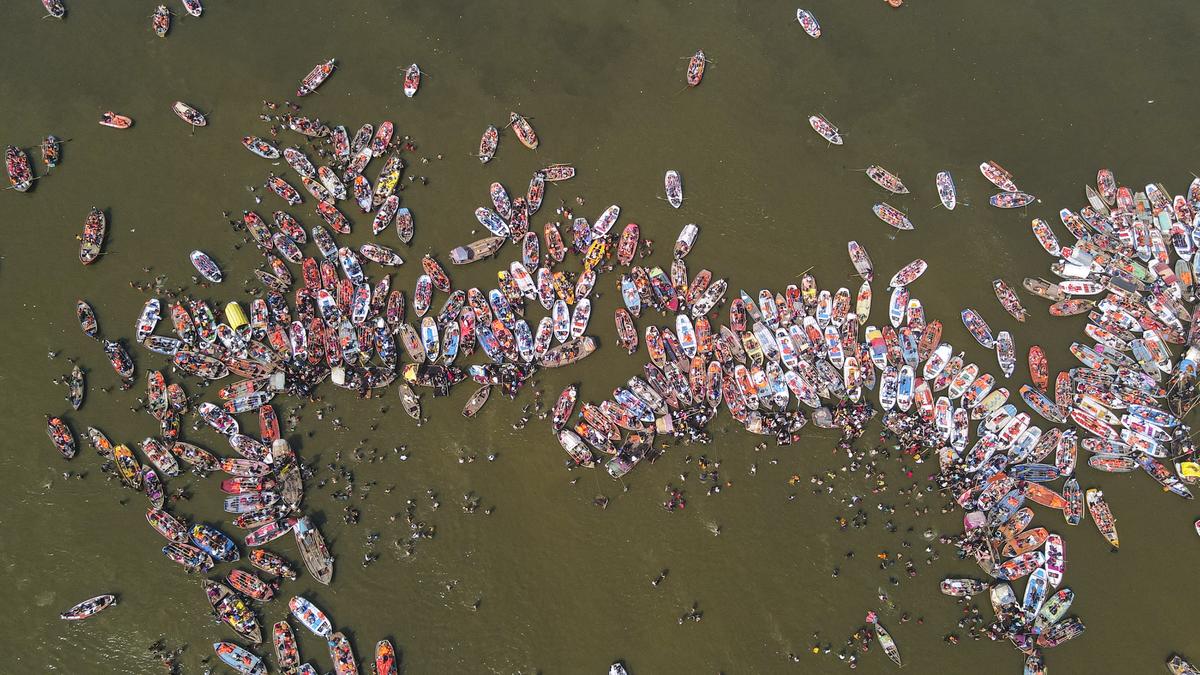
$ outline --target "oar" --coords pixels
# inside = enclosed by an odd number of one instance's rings
[[[50,175],[48,173],[41,176],[35,176],[30,179],[30,182],[34,182]],[[16,189],[16,185],[11,185],[5,188],[7,190],[11,190]]]

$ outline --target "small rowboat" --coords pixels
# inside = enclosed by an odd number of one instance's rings
[[[951,175],[948,171],[941,171],[936,175],[935,182],[940,200],[943,206],[949,210],[953,210],[957,204],[957,199],[956,188]]]
[[[6,147],[5,159],[6,169],[13,189],[19,192],[26,192],[33,184],[34,180],[28,157],[24,151],[14,146]]]
[[[1089,510],[1092,515],[1092,519],[1103,536],[1115,548],[1119,548],[1119,539],[1117,533],[1115,519],[1107,503],[1104,499],[1102,490],[1093,488],[1086,491],[1086,502]]]
[[[928,268],[927,262],[922,259],[916,259],[903,267],[893,276],[889,282],[889,288],[909,285],[923,274]]]
[[[878,640],[885,653],[894,662],[898,665],[902,666],[899,650],[889,632],[880,625],[877,620],[873,620],[874,629]]]
[[[1034,196],[1027,193],[1019,192],[1002,192],[989,197],[989,203],[996,208],[1007,209],[1021,208],[1031,203],[1035,200]]]
[[[61,0],[42,0],[42,4],[48,13],[49,18],[63,19],[66,14],[66,8]]]
[[[856,271],[865,281],[869,282],[873,280],[873,265],[870,257],[865,248],[856,241],[852,240],[848,242],[848,248],[849,256]]]
[[[99,257],[106,231],[106,217],[100,209],[93,207],[86,218],[80,240],[79,258],[82,264],[87,265],[92,263]]]
[[[1117,192],[1117,186],[1113,172],[1107,168],[1103,168],[1098,171],[1097,178],[1097,187],[1100,196],[1106,204],[1110,206],[1115,204]]]
[[[510,112],[510,125],[516,134],[518,139],[523,145],[529,149],[534,149],[538,148],[539,140],[536,133],[526,118],[515,112]]]
[[[677,171],[673,170],[668,170],[665,175],[665,186],[668,203],[674,208],[678,209],[682,205],[683,197],[683,190],[681,180]]]
[[[245,136],[242,140],[242,145],[255,154],[266,159],[275,159],[279,158],[281,154],[279,149],[269,142],[255,136]]]
[[[884,222],[899,230],[913,230],[914,226],[904,213],[884,202],[873,205],[872,209],[876,216]]]
[[[825,118],[821,115],[813,115],[808,118],[811,127],[821,136],[830,143],[834,145],[843,145],[843,140],[837,127],[832,124]]]
[[[201,17],[203,10],[201,0],[182,0],[185,10],[188,14],[194,17]]]
[[[156,35],[161,38],[165,38],[171,27],[171,14],[165,5],[158,5],[152,17],[152,27]]]
[[[996,342],[990,328],[976,310],[968,308],[963,310],[961,314],[964,325],[981,346],[987,349],[993,349]]]
[[[1020,322],[1024,322],[1027,316],[1027,312],[1021,303],[1019,298],[1013,289],[1002,279],[995,279],[993,282],[993,287],[996,297],[1007,312]]]
[[[481,137],[478,156],[482,164],[488,163],[494,156],[498,146],[498,131],[495,126],[489,125],[485,130]]]
[[[297,91],[297,95],[302,97],[316,90],[329,76],[335,68],[335,60],[331,59],[326,62],[316,65],[303,79]]]
[[[411,98],[416,94],[421,82],[421,72],[417,64],[413,63],[406,70],[403,87],[403,91],[406,97]]]
[[[807,10],[799,8],[796,11],[797,20],[808,35],[815,39],[821,37],[821,28],[815,17]]]
[[[267,667],[260,658],[243,648],[233,643],[227,642],[218,642],[213,644],[214,651],[223,663],[244,675],[265,675],[268,671]]]
[[[375,671],[376,675],[398,675],[398,668],[396,662],[395,651],[390,641],[383,640],[377,643],[375,650]]]
[[[866,175],[876,184],[894,194],[909,194],[909,190],[902,182],[899,177],[884,168],[877,165],[871,165],[865,171]]]
[[[60,614],[60,619],[67,620],[81,620],[86,619],[113,605],[117,604],[117,599],[115,595],[110,594],[106,594],[91,598],[77,604]]]
[[[1004,169],[994,161],[987,161],[980,164],[979,168],[982,174],[994,185],[1001,190],[1007,192],[1017,192],[1018,190],[1011,177],[1011,173]]]
[[[119,129],[125,129],[130,127],[133,123],[132,119],[126,116],[121,115],[111,111],[103,112],[99,120],[101,125]]]
[[[462,415],[467,418],[473,418],[486,403],[488,401],[492,387],[489,383],[479,387],[469,399],[462,411]]]
[[[40,149],[44,165],[49,169],[54,168],[58,164],[61,154],[61,141],[55,135],[47,135],[40,145]]]
[[[172,109],[181,119],[195,127],[202,127],[207,125],[207,120],[203,113],[186,103],[181,101],[177,101],[172,105]]]
[[[554,164],[540,170],[547,182],[557,182],[572,179],[575,175],[576,171],[573,166],[565,164]]]
[[[190,255],[191,262],[195,268],[204,278],[213,283],[220,283],[223,278],[222,272],[213,260],[205,253],[199,250],[195,250]]]
[[[1034,218],[1031,224],[1032,230],[1040,245],[1052,256],[1059,256],[1061,252],[1061,246],[1053,232],[1045,220],[1038,218]]]
[[[706,67],[706,60],[703,50],[698,50],[689,60],[686,72],[686,80],[688,87],[693,87],[697,86],[701,83]]]

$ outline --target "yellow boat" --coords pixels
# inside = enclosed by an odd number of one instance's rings
[[[235,301],[227,304],[225,308],[225,314],[227,322],[232,329],[236,330],[249,323],[245,313],[238,303]]]
[[[608,241],[603,238],[599,238],[591,243],[584,257],[583,266],[584,272],[593,269],[603,261],[608,251]]]
[[[133,452],[125,444],[120,444],[115,447],[112,452],[114,461],[121,476],[127,485],[136,490],[141,490],[141,466]]]

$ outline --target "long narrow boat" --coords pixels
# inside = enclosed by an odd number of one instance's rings
[[[495,126],[489,125],[482,134],[479,147],[478,157],[483,164],[488,163],[494,156],[498,147],[498,131]]]
[[[902,182],[899,177],[884,168],[877,165],[871,165],[865,171],[866,175],[876,184],[894,194],[909,194],[909,190]]]
[[[905,214],[885,202],[881,202],[874,205],[872,209],[876,216],[884,222],[899,230],[913,230],[914,226]]]
[[[899,666],[903,666],[898,647],[888,631],[876,620],[872,621],[877,638],[886,655]]]
[[[297,91],[297,95],[302,97],[316,90],[332,73],[336,66],[334,58],[323,63],[317,64],[303,79]]]
[[[6,169],[12,188],[19,192],[26,192],[33,184],[34,180],[28,157],[24,151],[12,145],[6,147],[5,158]]]
[[[106,231],[106,217],[100,209],[93,206],[85,220],[80,240],[79,258],[82,264],[87,265],[92,263],[99,257]]]
[[[957,195],[956,188],[952,176],[947,170],[936,173],[935,182],[941,204],[949,210],[953,210],[957,204]]]
[[[1093,521],[1106,540],[1115,548],[1119,548],[1119,538],[1117,532],[1115,518],[1104,498],[1102,490],[1093,488],[1086,491],[1086,502]]]
[[[83,601],[77,604],[60,614],[60,619],[67,620],[81,620],[86,619],[113,605],[117,604],[117,596],[110,594],[104,594]]]
[[[313,578],[320,583],[328,585],[332,579],[334,568],[334,558],[329,552],[323,537],[316,527],[306,515],[299,519],[293,528],[296,540],[306,566]]]
[[[699,85],[703,78],[707,62],[703,50],[698,50],[690,59],[687,67],[685,79],[688,87],[694,87]]]
[[[538,136],[526,118],[515,112],[510,112],[510,121],[509,126],[511,126],[520,142],[529,149],[536,149],[539,144]]]

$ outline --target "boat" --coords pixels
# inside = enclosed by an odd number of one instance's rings
[[[62,1],[63,0],[42,0],[43,7],[48,11],[47,17],[50,18],[63,19],[66,14],[66,8]]]
[[[307,516],[298,519],[293,529],[297,543],[306,566],[313,578],[320,583],[328,585],[332,579],[333,573],[334,559],[327,549],[324,539],[319,531]]]
[[[40,150],[45,167],[49,170],[57,166],[61,156],[61,140],[52,134],[46,136],[40,144]]]
[[[909,285],[923,274],[928,268],[928,264],[922,259],[916,259],[903,267],[893,276],[889,282],[888,287],[892,288]]]
[[[204,114],[190,105],[182,101],[175,101],[172,106],[173,112],[183,120],[194,127],[202,127],[207,125],[207,120]]]
[[[961,315],[963,322],[965,326],[978,343],[986,349],[991,349],[995,347],[996,343],[990,328],[977,311],[971,308],[962,310]]]
[[[979,167],[981,172],[985,178],[999,189],[1005,192],[1018,192],[1017,185],[1012,181],[1011,173],[1004,169],[997,163],[993,161],[984,161]]]
[[[473,418],[486,403],[490,395],[492,385],[486,384],[479,387],[476,391],[469,399],[462,411],[462,415],[467,418]]]
[[[1200,669],[1194,666],[1183,657],[1177,654],[1173,654],[1166,665],[1169,671],[1174,675],[1200,675]]]
[[[1002,279],[997,278],[993,282],[993,287],[996,297],[1007,312],[1020,322],[1024,322],[1027,317],[1027,311],[1023,306],[1015,291]]]
[[[300,658],[294,634],[290,625],[285,619],[274,623],[272,631],[272,642],[280,672],[287,674],[295,674],[300,665]]]
[[[80,238],[79,258],[82,264],[87,265],[93,263],[100,256],[106,232],[106,218],[104,212],[93,206],[84,222],[82,234]]]
[[[941,204],[949,210],[953,210],[957,204],[957,198],[956,187],[949,171],[939,171],[935,178],[935,183]]]
[[[242,145],[256,155],[265,159],[278,159],[281,155],[280,150],[270,142],[256,136],[246,136],[242,138]]]
[[[909,189],[904,185],[899,177],[884,168],[877,165],[871,165],[865,169],[866,175],[875,183],[886,190],[894,194],[909,194]]]
[[[673,251],[674,259],[680,260],[687,256],[693,246],[698,233],[698,227],[694,224],[689,223],[684,226],[677,237]]]
[[[375,648],[375,675],[398,675],[399,672],[397,664],[396,654],[393,646],[390,641],[385,639],[378,642]]]
[[[310,601],[302,596],[297,595],[292,597],[289,602],[289,609],[292,615],[306,628],[316,636],[327,638],[332,632],[332,623],[324,612]]]
[[[493,236],[484,238],[463,246],[457,247],[451,250],[449,256],[451,264],[460,265],[472,263],[494,255],[508,239],[504,236]]]
[[[403,92],[407,98],[411,98],[417,93],[421,80],[421,72],[417,64],[413,63],[406,69],[403,86]]]
[[[1033,202],[1036,198],[1032,195],[1020,192],[1002,192],[989,197],[989,203],[994,207],[1004,209],[1011,209],[1024,207]]]
[[[884,222],[899,230],[913,230],[914,226],[904,213],[884,202],[873,205],[872,209],[876,216]]]
[[[60,619],[74,621],[83,620],[91,617],[109,607],[117,604],[117,596],[110,594],[104,594],[83,601],[77,604],[60,614]]]
[[[6,168],[12,188],[19,192],[26,192],[32,187],[34,180],[28,157],[24,151],[12,145],[6,147],[5,158]]]
[[[152,28],[156,35],[161,38],[165,38],[170,30],[171,24],[171,13],[166,6],[159,4],[152,17]]]
[[[1119,539],[1117,534],[1115,518],[1103,496],[1103,491],[1092,487],[1085,492],[1087,506],[1098,529],[1107,541],[1115,548],[1119,548]]]
[[[536,133],[526,118],[515,112],[510,112],[510,125],[514,131],[519,141],[530,150],[538,148],[539,140]]]
[[[564,164],[553,164],[539,171],[547,182],[558,182],[574,178],[576,171],[572,165]]]
[[[694,87],[699,85],[702,80],[707,62],[703,50],[698,50],[689,60],[685,78],[688,87]]]
[[[799,8],[796,11],[797,20],[808,35],[815,39],[820,37],[821,33],[821,28],[815,17],[807,10]]]
[[[355,675],[359,673],[349,640],[340,632],[335,632],[328,636],[328,646],[335,669],[335,675]]]
[[[297,90],[296,95],[301,97],[305,96],[314,91],[331,75],[336,66],[334,58],[325,62],[317,64],[302,80]]]
[[[190,260],[197,271],[207,280],[213,283],[220,283],[223,278],[222,272],[217,266],[215,262],[205,253],[199,250],[195,250],[190,255]]]
[[[867,282],[872,281],[874,268],[870,257],[865,248],[856,241],[850,240],[847,245],[850,259],[858,274]]]
[[[133,125],[133,120],[127,116],[121,115],[112,111],[107,111],[102,113],[98,123],[104,126],[119,129],[126,129]]]
[[[878,640],[885,654],[894,662],[899,666],[903,666],[898,647],[888,631],[880,624],[876,618],[869,622],[872,623]]]
[[[479,148],[478,157],[483,164],[488,163],[494,156],[498,146],[498,131],[495,126],[489,125],[485,130],[481,137]]]
[[[260,658],[238,645],[228,642],[215,642],[212,647],[220,660],[239,673],[246,675],[266,675],[268,668]]]
[[[185,10],[188,14],[194,17],[200,17],[203,12],[203,8],[201,0],[181,0]]]
[[[683,190],[680,175],[673,169],[666,172],[664,181],[668,204],[677,209],[681,207],[683,199]]]
[[[843,145],[843,140],[837,127],[832,124],[825,118],[821,115],[813,115],[808,118],[811,127],[823,138],[833,145]]]

